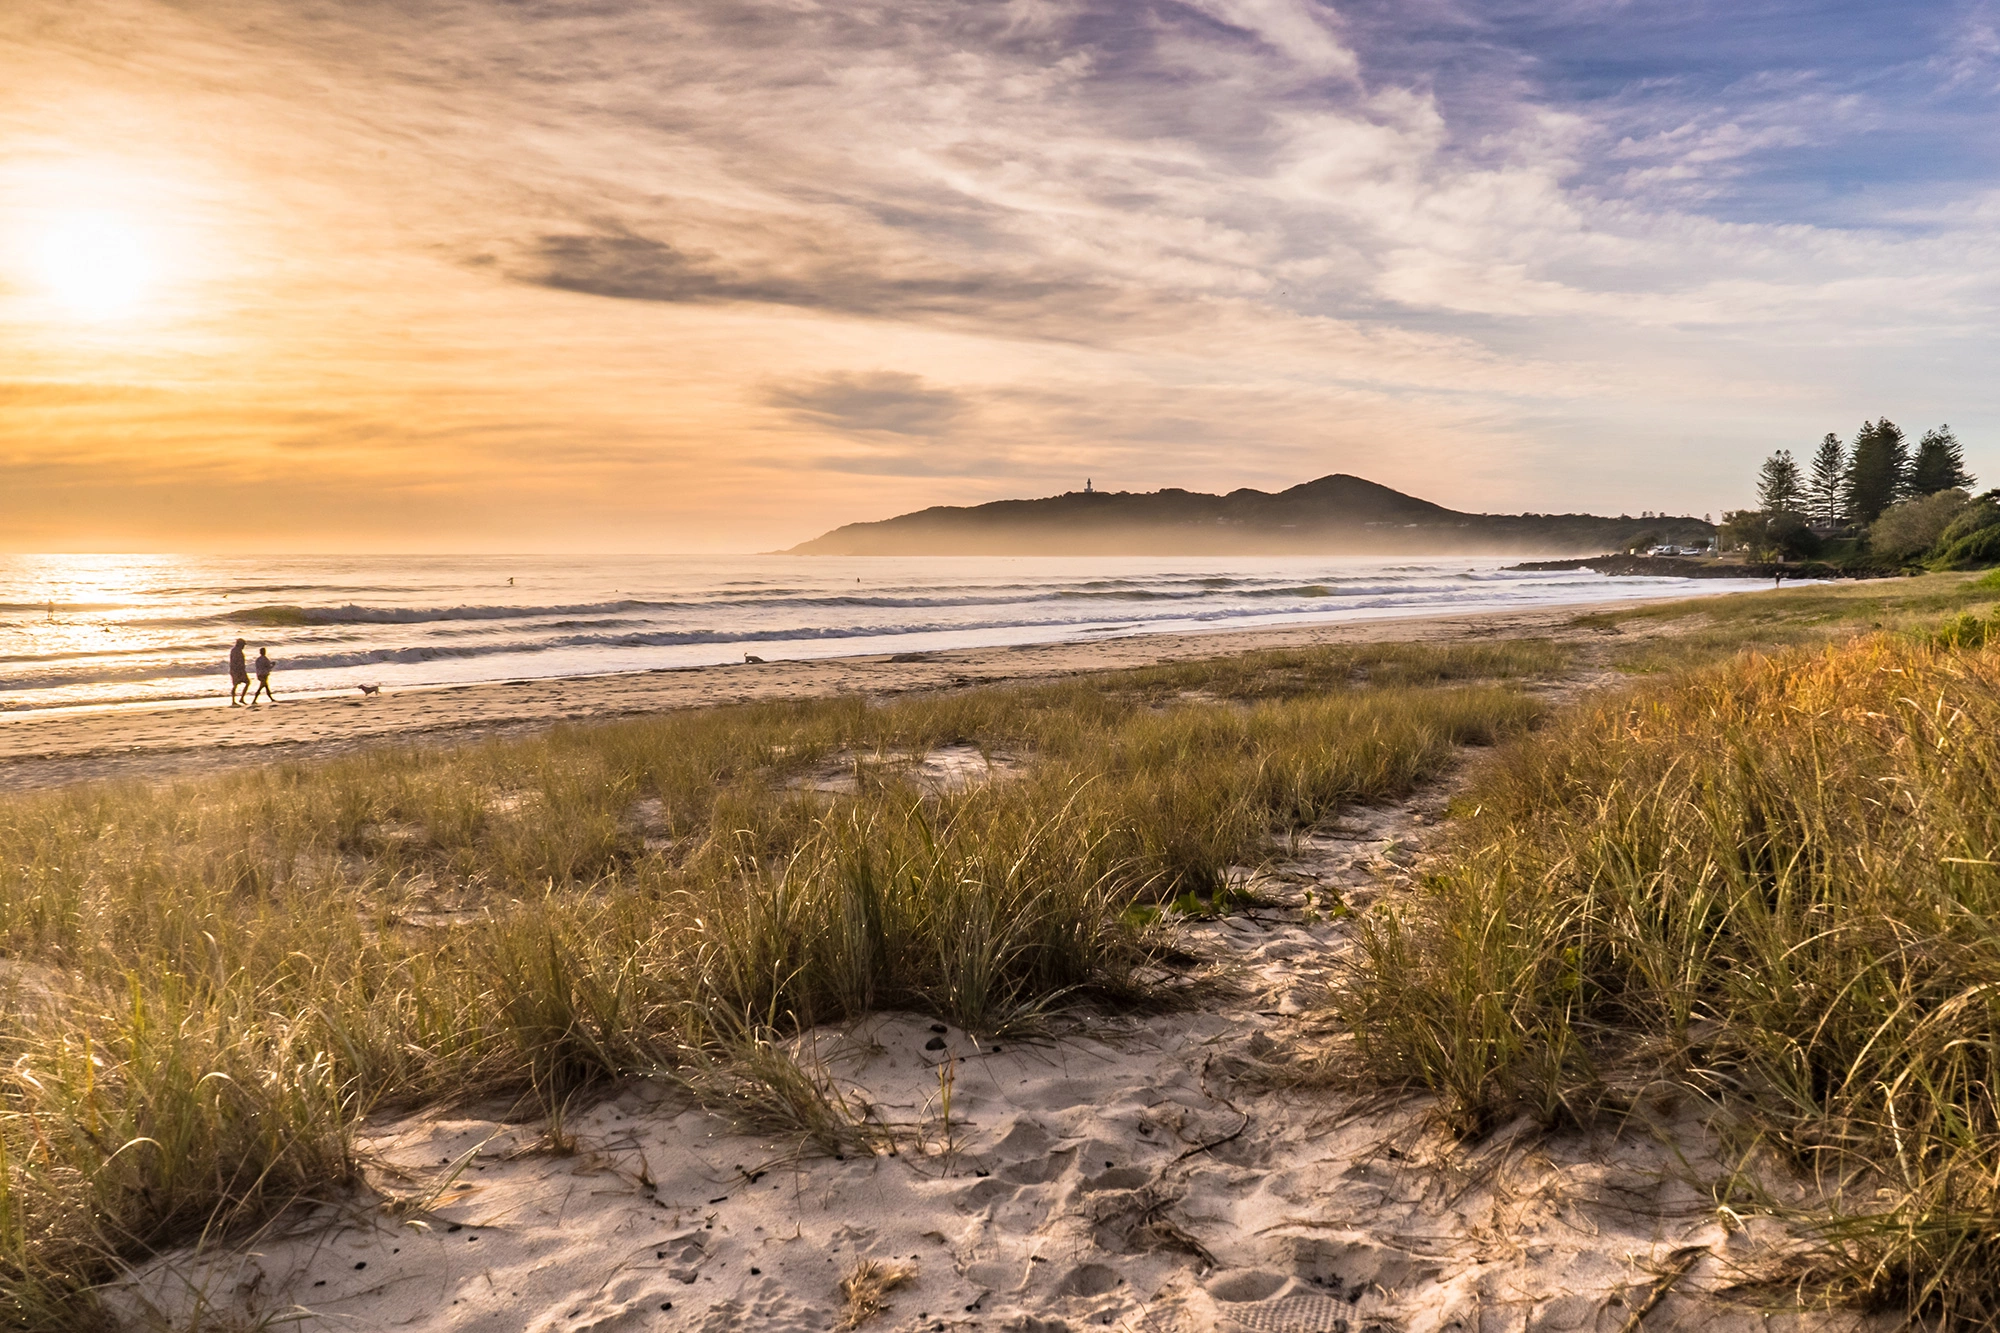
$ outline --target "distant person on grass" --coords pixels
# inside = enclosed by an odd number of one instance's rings
[[[273,664],[265,647],[261,647],[254,664],[257,677],[257,689],[250,697],[251,706],[255,706],[259,697],[267,697],[275,705],[275,697],[270,688],[269,679]]]
[[[246,640],[238,638],[230,652],[228,660],[231,679],[231,706],[240,706],[246,699],[250,689],[248,668],[245,659]]]

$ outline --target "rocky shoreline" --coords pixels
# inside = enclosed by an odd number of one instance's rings
[[[1901,568],[1885,566],[1838,566],[1818,561],[1791,563],[1745,561],[1739,562],[1697,558],[1619,554],[1606,554],[1597,556],[1526,562],[1507,568],[1516,572],[1553,572],[1588,569],[1607,576],[1637,576],[1689,578],[1852,579],[1894,577],[1907,572]]]

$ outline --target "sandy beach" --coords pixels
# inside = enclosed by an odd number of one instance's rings
[[[278,706],[229,708],[222,676],[212,706],[78,710],[0,714],[0,790],[25,790],[101,778],[155,779],[197,775],[247,765],[317,758],[384,741],[431,742],[528,733],[560,723],[745,702],[851,694],[887,697],[913,692],[1038,680],[1265,649],[1351,642],[1586,637],[1572,622],[1603,604],[1346,622],[1342,624],[1193,634],[1124,636],[1107,640],[729,665],[596,676],[526,680],[318,698],[284,698]]]

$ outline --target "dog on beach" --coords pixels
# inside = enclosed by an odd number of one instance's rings
[[[356,686],[362,694],[370,696],[379,694],[381,688],[379,684],[364,684]]]
[[[766,660],[757,656],[745,653],[745,660],[746,664],[763,664]]]

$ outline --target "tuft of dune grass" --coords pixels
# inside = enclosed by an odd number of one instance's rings
[[[887,1309],[886,1297],[892,1292],[914,1281],[917,1275],[917,1265],[909,1262],[887,1262],[871,1259],[863,1259],[850,1268],[837,1286],[844,1304],[843,1316],[836,1329],[853,1330]]]
[[[297,1199],[325,1197],[353,1186],[352,1129],[367,1114],[498,1092],[554,1108],[591,1084],[636,1073],[670,1073],[736,1116],[832,1149],[869,1141],[868,1118],[780,1046],[801,1029],[883,1008],[912,1008],[991,1031],[1058,1003],[1142,999],[1150,929],[1132,905],[1222,893],[1229,865],[1260,858],[1271,834],[1405,792],[1451,763],[1460,745],[1494,743],[1528,726],[1540,705],[1503,681],[1559,667],[1558,649],[1524,643],[1456,646],[1360,645],[1177,664],[1031,688],[989,689],[875,705],[853,698],[718,709],[559,729],[543,737],[440,750],[390,749],[172,784],[107,783],[0,799],[0,956],[29,969],[50,998],[0,1014],[0,1329],[81,1330],[102,1322],[88,1289],[125,1259],[255,1224]],[[793,780],[840,755],[910,756],[951,743],[1020,757],[1013,779],[933,792],[875,765],[851,796],[801,789]]]
[[[2000,1325],[2000,823],[2000,647],[1958,648],[1958,635],[1878,635],[1830,648],[1747,655],[1583,708],[1506,748],[1472,787],[1452,852],[1414,898],[1363,919],[1359,962],[1339,1001],[1375,1076],[1432,1088],[1457,1129],[1471,1134],[1524,1111],[1550,1125],[1629,1105],[1633,1089],[1670,1085],[1698,1094],[1816,1176],[1832,1205],[1816,1222],[1821,1249],[1814,1274],[1832,1289],[1971,1328]]]

